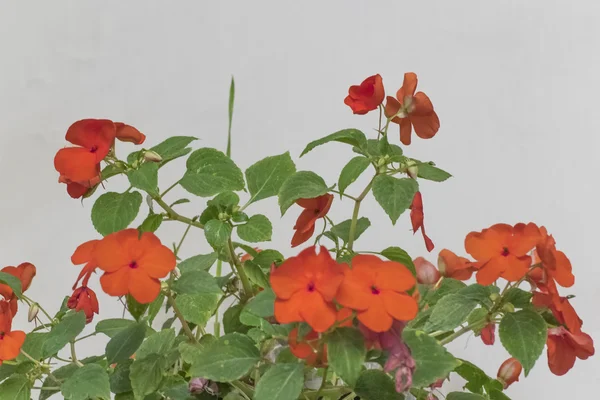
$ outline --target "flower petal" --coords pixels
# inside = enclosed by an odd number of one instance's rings
[[[54,161],[55,169],[66,178],[74,182],[86,181],[91,180],[99,174],[99,166],[95,154],[84,148],[78,147],[71,147],[60,149],[55,156]]]
[[[398,91],[397,95],[399,100],[402,101],[404,96],[409,96],[413,96],[415,92],[418,83],[418,79],[416,74],[412,72],[408,72],[404,74],[404,79],[403,84],[401,88],[402,92]],[[399,97],[399,94],[403,96]]]
[[[140,131],[133,127],[120,122],[115,122],[114,125],[116,129],[116,138],[121,141],[126,142],[130,142],[138,145],[142,144],[145,140],[146,136],[140,132]]]
[[[317,332],[324,332],[334,324],[336,320],[336,311],[331,303],[326,303],[322,296],[316,291],[303,295],[303,301],[304,305],[300,308],[299,312],[304,321],[309,325]]]
[[[129,290],[128,289],[131,269],[127,267],[123,267],[112,272],[106,272],[100,277],[100,281],[102,288],[104,292],[112,296],[123,296],[127,294]]]
[[[392,327],[393,319],[386,310],[381,296],[373,296],[374,299],[367,310],[358,312],[357,319],[369,329],[375,332],[383,332],[387,331]]]
[[[303,294],[299,293],[286,300],[282,300],[278,298],[275,300],[274,311],[274,315],[277,321],[281,324],[285,324],[295,322],[299,322],[303,321],[303,320],[300,314],[300,310],[304,305],[304,298]]]
[[[375,282],[376,287],[382,290],[392,290],[398,292],[404,292],[410,289],[416,285],[416,279],[406,266],[398,262],[390,261],[385,261],[378,270]]]
[[[173,251],[159,242],[158,246],[146,250],[142,256],[138,260],[139,267],[152,278],[163,278],[169,274],[176,267],[176,258]]]
[[[112,121],[104,119],[85,119],[73,123],[68,129],[65,139],[73,144],[84,147],[88,150],[94,149],[98,162],[105,158],[114,141],[116,133],[115,125]]]
[[[141,304],[147,304],[155,300],[160,293],[161,288],[161,284],[159,280],[149,276],[144,269],[140,267],[141,268],[131,269],[129,274],[128,289],[133,298]]]
[[[507,268],[508,264],[505,257],[500,256],[492,259],[488,262],[477,272],[476,279],[479,284],[485,286],[490,285],[498,279]]]
[[[418,312],[418,304],[412,297],[405,294],[400,294],[390,290],[383,290],[380,294],[383,300],[383,303],[388,314],[397,320],[404,321],[408,321],[414,319]]]
[[[79,265],[84,264],[92,260],[92,255],[96,245],[101,241],[96,239],[95,240],[91,240],[84,243],[78,246],[75,251],[71,257],[71,262],[75,265]]]
[[[11,332],[6,332],[3,339],[0,342],[0,360],[6,361],[15,359],[19,354],[26,337],[26,334],[22,331],[13,331]]]
[[[401,119],[400,120],[400,141],[405,145],[410,145],[411,143],[412,126],[411,122],[409,118],[403,118]]]

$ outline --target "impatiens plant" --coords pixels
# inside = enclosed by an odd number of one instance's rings
[[[104,119],[86,119],[74,123],[66,132],[66,140],[75,146],[58,150],[53,163],[70,196],[91,205],[91,220],[98,234],[74,249],[70,262],[81,267],[70,296],[66,296],[59,311],[51,312],[25,294],[37,271],[29,262],[0,271],[0,399],[28,399],[37,391],[41,400],[54,396],[72,400],[107,399],[344,400],[444,399],[440,389],[445,381],[461,376],[466,382],[463,392],[448,393],[445,399],[509,399],[503,390],[520,379],[522,371],[527,376],[546,346],[550,371],[559,376],[595,353],[591,337],[582,331],[582,321],[558,288],[574,285],[571,263],[545,228],[534,223],[498,224],[466,235],[464,251],[440,250],[436,266],[424,257],[413,258],[398,246],[359,252],[354,245],[361,235],[378,235],[370,220],[362,215],[361,202],[372,195],[394,224],[408,210],[415,235],[420,229],[426,251],[434,250],[434,242],[425,232],[423,195],[418,188],[421,180],[443,182],[452,176],[432,163],[409,157],[413,129],[419,139],[433,139],[441,125],[427,94],[416,92],[417,76],[408,72],[399,91],[386,99],[381,76],[376,75],[351,88],[344,102],[357,115],[379,110],[375,133],[368,135],[356,129],[344,129],[309,143],[300,156],[332,142],[348,146],[357,154],[342,168],[337,185],[310,171],[298,171],[289,153],[269,156],[248,167],[244,174],[230,157],[234,86],[230,90],[228,144],[225,152],[212,148],[191,149],[197,138],[177,136],[122,157],[117,139],[141,146],[147,138],[133,126]],[[495,377],[468,361],[451,354],[444,346],[468,333],[479,336],[485,345],[494,345],[497,335],[508,354]],[[281,214],[297,213],[296,224],[280,234],[291,240],[288,249],[269,249],[268,243],[273,235],[270,219],[253,211],[254,203],[277,196]],[[120,299],[129,317],[101,319],[97,290]],[[186,169],[175,183],[159,180],[160,169],[173,160],[186,157]],[[180,222],[181,239],[171,246],[158,239],[164,221]],[[77,348],[100,338],[107,342],[104,354],[78,359]],[[180,205],[191,200],[172,196],[179,185],[198,202],[198,215],[183,215]],[[347,220],[333,221],[328,212],[340,202],[350,202],[354,210]],[[20,308],[36,326],[28,334],[14,327],[13,318]],[[122,193],[104,191],[106,180],[127,179],[131,186]],[[207,244],[186,241],[189,230],[203,230]],[[355,192],[349,188],[362,175],[369,183]],[[179,253],[184,245],[197,255],[183,260]],[[81,335],[85,327],[95,321],[93,333]],[[140,214],[144,221],[132,224]]]

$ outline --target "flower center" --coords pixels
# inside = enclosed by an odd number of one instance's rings
[[[373,285],[371,288],[371,291],[373,295],[379,295],[381,293],[379,289],[378,287],[377,289],[377,287]]]
[[[5,332],[0,332],[0,340],[3,340],[5,335]]]
[[[506,247],[504,247],[501,254],[502,256],[507,257],[510,253],[508,248]]]
[[[315,215],[318,215],[321,211],[318,209],[314,209],[314,211],[313,211]]]
[[[132,261],[129,263],[129,267],[133,269],[138,268],[138,265],[136,261]]]
[[[307,290],[310,292],[314,292],[315,290],[315,286],[314,282],[309,282],[307,286]]]
[[[91,147],[90,151],[91,153],[95,153],[98,149],[98,146],[95,145]]]

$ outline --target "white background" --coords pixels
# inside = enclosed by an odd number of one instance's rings
[[[422,182],[427,230],[437,247],[429,257],[434,262],[439,250],[446,247],[464,255],[463,236],[497,222],[533,221],[547,226],[573,263],[577,284],[563,293],[577,295],[573,302],[585,322],[583,329],[598,340],[600,331],[596,225],[599,221],[596,154],[600,144],[596,130],[600,61],[598,56],[600,4],[592,1],[323,1],[189,1],[169,2],[147,1],[0,1],[0,180],[2,187],[0,222],[0,253],[2,266],[31,260],[39,269],[29,295],[56,310],[80,271],[68,259],[78,244],[97,237],[89,219],[92,201],[70,200],[53,167],[54,152],[65,145],[64,132],[73,121],[87,117],[108,118],[133,124],[147,135],[148,148],[173,135],[193,135],[202,139],[195,145],[224,148],[226,140],[227,93],[231,74],[237,79],[233,156],[241,169],[264,157],[290,150],[295,159],[307,142],[343,128],[356,127],[373,134],[377,115],[354,116],[343,103],[348,87],[375,73],[382,74],[388,94],[400,88],[404,71],[418,72],[420,89],[428,93],[441,119],[441,130],[433,140],[415,139],[405,153],[416,158],[435,161],[455,176],[443,184]],[[599,357],[581,362],[565,377],[553,377],[547,367],[544,354],[528,378],[510,388],[508,394],[515,399],[541,398],[545,399],[580,398],[597,394]],[[357,249],[379,250],[397,244],[415,256],[427,254],[421,237],[411,235],[407,214],[394,227],[370,196],[363,209],[375,225],[357,242]],[[298,168],[316,170],[332,185],[352,153],[346,145],[333,144],[316,150],[298,161]],[[483,346],[477,337],[451,345],[455,354],[483,366],[492,376],[507,355],[499,342],[492,348]],[[276,233],[270,245],[290,256],[291,227],[300,210],[294,207],[280,220],[274,198],[251,206],[250,213],[266,213],[273,218]],[[199,231],[183,245],[183,257],[210,250]],[[183,174],[183,163],[175,163],[161,172],[160,185],[163,190]],[[158,233],[166,244],[178,239],[184,227],[166,222]],[[122,308],[115,299],[101,296],[102,318],[119,316]],[[350,217],[350,203],[336,200],[331,215],[337,222]],[[84,356],[102,351],[104,344],[87,340],[78,347]],[[180,207],[188,216],[201,213],[203,202]],[[123,190],[127,182],[111,179],[106,190]],[[27,330],[24,306],[15,326]],[[119,154],[125,156],[134,147],[119,143]],[[186,194],[181,189],[168,195],[172,201]],[[349,190],[356,194],[365,183],[360,181]],[[457,378],[447,388],[460,388]],[[391,139],[399,140],[394,126]]]

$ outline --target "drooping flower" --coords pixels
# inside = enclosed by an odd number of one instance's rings
[[[114,122],[115,130],[115,135],[117,139],[123,142],[129,142],[138,145],[143,144],[146,138],[145,135],[135,128],[129,125],[119,122]]]
[[[513,382],[519,381],[519,377],[522,371],[522,366],[520,362],[514,358],[510,358],[502,363],[498,371],[497,376],[498,380],[502,383],[505,389],[509,387]]]
[[[331,206],[334,196],[330,194],[323,194],[325,195],[310,199],[300,199],[295,202],[304,209],[298,218],[294,227],[295,233],[291,242],[292,247],[295,247],[307,241],[313,235],[315,228],[315,224],[318,219],[325,217]]]
[[[288,258],[270,274],[270,280],[272,288],[276,296],[275,307],[275,317],[279,323],[306,322],[315,332],[323,332],[330,328],[336,321],[336,309],[332,301],[344,277],[344,265],[333,260],[325,247],[321,246],[318,255],[316,246],[312,246],[300,252],[297,256]]]
[[[391,121],[400,125],[400,140],[405,145],[410,145],[411,141],[411,137],[413,126],[417,136],[423,139],[429,139],[435,136],[440,127],[440,121],[428,96],[422,92],[415,93],[418,81],[416,73],[409,72],[404,74],[404,80],[403,85],[396,94],[396,98],[387,95],[387,102],[385,106],[385,114],[387,118],[392,118]]]
[[[9,307],[0,307],[0,366],[5,361],[12,360],[16,358],[19,354],[26,337],[25,331],[12,331],[12,321],[13,315]]]
[[[486,345],[493,345],[495,342],[495,335],[496,325],[493,323],[489,323],[481,330],[480,335],[482,342]]]
[[[422,257],[418,257],[412,261],[415,266],[417,282],[420,284],[434,285],[438,282],[441,276],[439,271],[433,264]]]
[[[442,276],[463,281],[470,279],[472,275],[477,269],[477,264],[463,257],[460,257],[448,249],[444,249],[440,251],[438,258],[438,268]]]
[[[572,267],[570,261],[564,253],[556,249],[556,243],[552,235],[549,235],[545,227],[540,227],[540,239],[536,246],[534,254],[534,263],[537,267],[532,269],[528,275],[529,279],[544,291],[552,293],[558,293],[556,286],[557,284],[563,287],[571,287],[574,283],[575,279],[572,271]]]
[[[344,103],[352,109],[353,113],[363,115],[373,110],[377,109],[384,99],[385,95],[384,89],[381,76],[378,74],[367,78],[359,85],[354,85],[350,87],[348,96],[344,99]]]
[[[559,323],[566,326],[571,332],[581,332],[583,322],[571,304],[567,297],[561,297],[558,293],[554,294],[550,293],[543,293],[537,291],[533,293],[532,304],[537,307],[546,307],[550,309],[558,322]]]
[[[574,365],[576,358],[584,360],[595,354],[593,339],[585,333],[581,332],[573,333],[561,326],[548,329],[547,352],[549,367],[552,373],[559,376],[566,374]]]
[[[17,267],[11,266],[4,267],[0,271],[11,275],[19,279],[21,283],[21,289],[24,293],[30,286],[32,281],[36,274],[36,268],[32,263],[25,262],[18,265]],[[17,298],[12,289],[8,285],[0,284],[0,295],[4,297],[10,306],[13,317],[17,312],[18,308]]]
[[[71,257],[71,262],[75,265],[85,264],[80,273],[72,289],[75,290],[79,284],[79,283],[83,278],[82,285],[87,287],[90,278],[98,266],[94,258],[94,251],[100,240],[90,240],[77,247],[77,248]]]
[[[434,244],[431,239],[427,236],[425,232],[424,221],[424,216],[422,196],[420,192],[416,192],[411,205],[410,208],[411,209],[410,216],[414,234],[420,229],[422,233],[426,246],[427,251],[431,252],[434,248]]]
[[[88,180],[78,182],[72,181],[62,174],[59,178],[59,183],[63,183],[67,184],[67,192],[69,196],[75,199],[83,197],[87,192],[91,190],[101,182],[101,178],[99,175]]]
[[[191,394],[198,395],[206,391],[208,393],[212,395],[216,395],[219,390],[218,385],[214,382],[204,378],[197,377],[190,380],[189,384],[188,389]]]
[[[531,258],[528,254],[534,247],[539,240],[540,235],[538,227],[534,223],[525,224],[521,223],[514,226],[503,224],[497,224],[480,232],[472,232],[468,234],[465,240],[466,251],[477,260],[480,267],[476,276],[478,284],[489,285],[501,277],[511,282],[517,281],[526,275],[531,265]]]
[[[130,293],[136,301],[142,304],[150,303],[159,295],[161,286],[159,279],[168,275],[176,267],[176,259],[171,249],[161,244],[160,240],[152,232],[145,232],[140,236],[138,229],[126,229],[107,236],[97,243],[93,252],[93,257],[98,267],[105,272],[100,280],[103,290],[111,296],[122,296]]]
[[[356,255],[352,260],[352,269],[345,269],[345,275],[336,297],[337,302],[343,306],[356,310],[358,320],[371,330],[377,332],[384,332],[391,328],[394,320],[405,321],[413,319],[418,311],[417,301],[406,292],[415,286],[416,280],[410,271],[403,264],[392,261],[384,261],[373,255]]]
[[[94,291],[86,286],[81,287],[76,289],[72,295],[68,300],[67,305],[68,308],[73,309],[77,311],[84,311],[86,318],[86,322],[90,323],[93,319],[94,314],[99,314],[99,305],[97,297]]]

